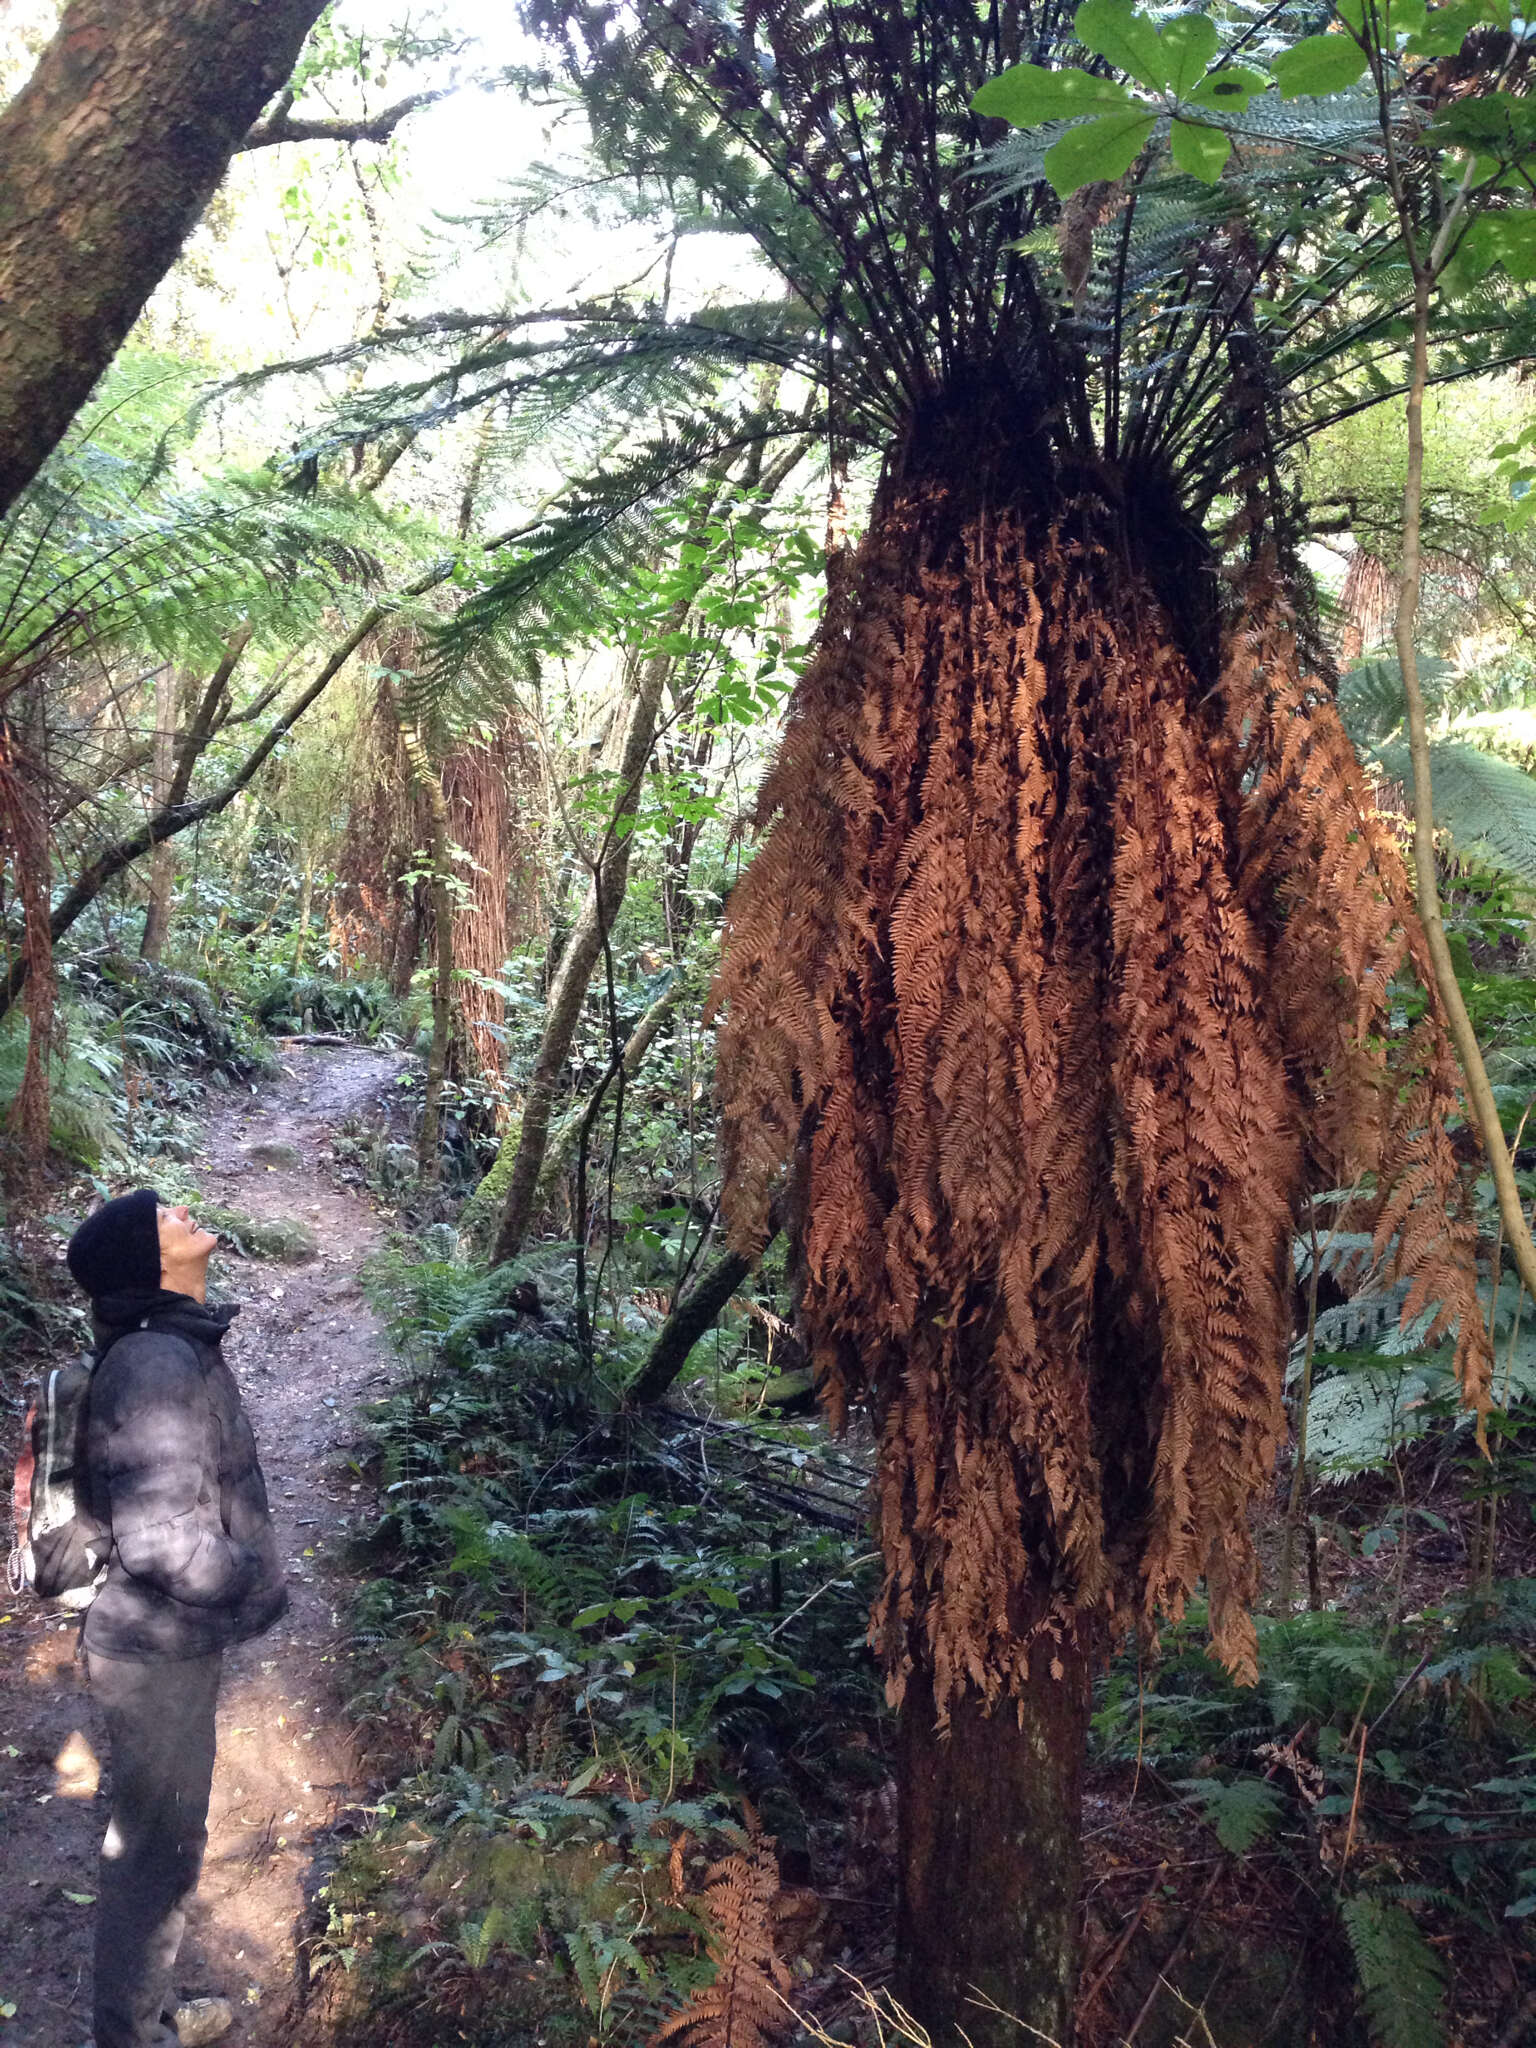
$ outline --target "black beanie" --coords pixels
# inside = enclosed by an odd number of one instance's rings
[[[157,1214],[160,1201],[155,1189],[143,1188],[106,1202],[79,1226],[67,1245],[67,1262],[74,1279],[92,1299],[159,1289],[161,1264]]]

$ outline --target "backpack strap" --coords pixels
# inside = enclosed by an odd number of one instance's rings
[[[11,1596],[18,1597],[25,1591],[27,1581],[25,1555],[30,1533],[31,1492],[35,1467],[33,1436],[36,1413],[36,1404],[30,1404],[25,1417],[20,1451],[16,1462],[12,1491],[13,1540],[8,1554],[6,1580]]]

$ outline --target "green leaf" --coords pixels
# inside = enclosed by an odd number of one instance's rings
[[[1042,164],[1053,189],[1064,199],[1085,184],[1099,180],[1112,181],[1123,175],[1145,146],[1155,128],[1156,115],[1129,108],[1123,112],[1086,122],[1066,132],[1046,153]]]
[[[1231,137],[1221,128],[1174,119],[1171,124],[1170,143],[1173,160],[1178,169],[1208,185],[1214,185],[1219,179],[1232,147]]]
[[[1505,92],[1496,92],[1458,100],[1438,113],[1426,132],[1435,142],[1471,145],[1481,154],[1495,155],[1505,162],[1514,162],[1536,147],[1536,104]]]
[[[1156,25],[1125,0],[1085,0],[1076,15],[1073,28],[1078,40],[1090,51],[1103,57],[1153,91],[1162,90],[1169,82],[1166,56]]]
[[[1275,56],[1271,67],[1283,99],[1287,100],[1306,95],[1324,96],[1345,90],[1359,79],[1366,68],[1366,54],[1351,34],[1328,33],[1308,36]]]
[[[971,105],[974,112],[1004,119],[1017,126],[1027,127],[1050,121],[1129,108],[1132,103],[1127,88],[1115,80],[1093,76],[1080,70],[1055,71],[1032,63],[1020,63],[987,83],[974,95]]]
[[[1228,64],[1208,73],[1194,90],[1185,96],[1192,104],[1220,111],[1231,109],[1245,111],[1250,100],[1265,91],[1268,81],[1263,73],[1244,65]]]
[[[1482,0],[1453,0],[1453,4],[1435,9],[1429,13],[1423,26],[1410,39],[1407,46],[1409,54],[1433,56],[1455,54],[1473,28],[1490,18]]]
[[[1434,741],[1430,749],[1431,781],[1435,824],[1450,834],[1455,853],[1536,883],[1536,781],[1513,764],[1454,741]],[[1412,792],[1412,768],[1406,743],[1393,743],[1376,750],[1382,770]]]
[[[1219,38],[1216,24],[1209,16],[1191,13],[1176,16],[1161,30],[1161,44],[1167,67],[1169,87],[1177,96],[1186,97],[1198,86],[1216,53]]]
[[[1447,270],[1451,275],[1449,290],[1461,289],[1480,280],[1500,264],[1513,281],[1528,282],[1536,278],[1536,210],[1481,214],[1466,231]]]

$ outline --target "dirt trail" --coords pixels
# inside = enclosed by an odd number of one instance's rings
[[[291,1610],[276,1630],[226,1657],[207,1858],[181,1958],[181,1988],[222,1991],[238,2008],[233,2048],[273,2048],[292,2039],[295,1941],[316,1850],[340,1810],[364,1796],[341,1705],[353,1689],[342,1622],[350,1585],[338,1555],[346,1520],[367,1498],[344,1461],[358,1407],[384,1390],[393,1367],[358,1284],[358,1268],[383,1235],[369,1201],[334,1180],[328,1135],[338,1122],[389,1095],[401,1056],[294,1046],[284,1049],[285,1074],[258,1094],[215,1103],[198,1168],[207,1197],[262,1218],[296,1218],[314,1229],[320,1250],[301,1266],[217,1256],[209,1296],[243,1303],[226,1349],[252,1416],[289,1578]],[[27,1601],[6,1604],[0,1631],[0,2011],[0,2048],[78,2048],[90,2035],[90,1942],[96,1859],[105,1816],[96,1726],[74,1659],[75,1625],[46,1621]]]

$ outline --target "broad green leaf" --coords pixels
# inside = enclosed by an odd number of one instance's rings
[[[1490,15],[1482,0],[1452,0],[1451,6],[1439,6],[1426,15],[1422,27],[1409,37],[1409,52],[1416,57],[1454,57],[1470,33]]]
[[[1157,115],[1132,108],[1087,122],[1068,131],[1046,152],[1043,162],[1046,175],[1058,196],[1065,198],[1084,185],[1098,180],[1113,181],[1123,175],[1144,148],[1156,124]]]
[[[1174,119],[1171,124],[1170,142],[1173,161],[1180,171],[1212,186],[1218,181],[1232,147],[1231,137],[1221,128]]]
[[[1245,110],[1251,98],[1265,91],[1268,81],[1264,74],[1247,66],[1230,64],[1209,72],[1192,92],[1185,96],[1192,104],[1220,111],[1228,109]]]
[[[1493,229],[1496,258],[1512,280],[1519,282],[1536,281],[1536,211],[1522,210],[1484,217],[1486,224]]]
[[[1366,54],[1351,34],[1326,33],[1307,37],[1275,56],[1271,69],[1284,99],[1288,100],[1305,95],[1329,95],[1346,89],[1360,78],[1366,67]]]
[[[1443,109],[1430,125],[1427,133],[1436,143],[1469,144],[1481,152],[1497,156],[1505,162],[1513,162],[1536,150],[1536,103],[1509,93],[1497,92],[1462,99]]]
[[[1161,31],[1161,43],[1168,75],[1168,85],[1177,96],[1186,97],[1197,87],[1216,53],[1219,38],[1216,24],[1207,15],[1183,14],[1174,17]]]
[[[1447,288],[1452,294],[1479,281],[1500,264],[1514,282],[1536,281],[1536,209],[1482,214],[1467,229],[1447,270]]]
[[[1132,104],[1127,88],[1116,80],[1096,77],[1079,70],[1056,71],[1030,63],[1020,63],[984,85],[973,98],[971,109],[979,114],[999,117],[1021,128],[1086,114],[1105,114],[1127,109]]]
[[[1389,34],[1394,37],[1400,34],[1412,35],[1423,28],[1426,17],[1426,0],[1391,0],[1387,12]]]
[[[1076,13],[1073,32],[1087,49],[1102,57],[1156,92],[1168,84],[1167,61],[1157,27],[1148,17],[1135,11],[1129,0],[1085,0]]]

